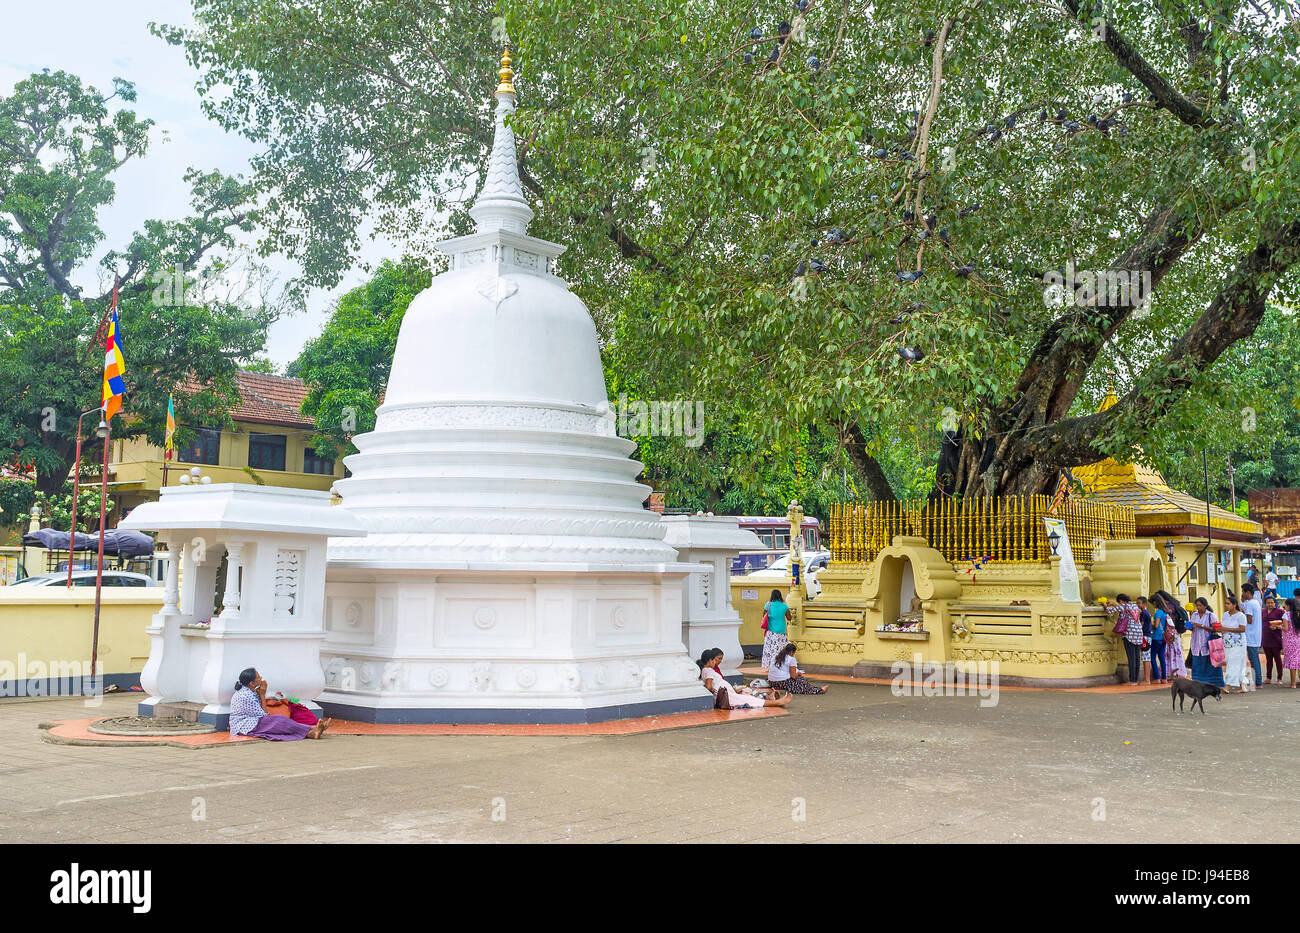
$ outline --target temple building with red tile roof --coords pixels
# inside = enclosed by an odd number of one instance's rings
[[[196,466],[215,483],[243,483],[325,490],[344,474],[341,456],[331,459],[318,456],[309,443],[315,432],[313,422],[299,412],[309,388],[297,378],[241,371],[235,377],[241,402],[229,412],[234,428],[183,425],[196,435],[183,447],[178,444],[174,459],[168,463],[168,485],[177,485],[180,475]],[[163,480],[163,449],[142,437],[118,440],[113,443],[109,486],[119,516],[142,502],[156,500]]]

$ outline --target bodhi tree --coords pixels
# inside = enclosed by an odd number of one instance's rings
[[[0,461],[35,472],[37,489],[46,497],[60,494],[73,463],[79,414],[99,407],[101,400],[106,315],[116,276],[119,292],[118,316],[127,368],[125,410],[113,425],[114,437],[148,436],[154,443],[162,442],[168,395],[176,391],[177,418],[184,424],[220,418],[236,398],[234,376],[239,362],[260,351],[275,311],[242,287],[184,292],[192,276],[229,262],[215,256],[236,246],[235,235],[252,229],[254,218],[251,186],[213,172],[190,171],[186,177],[192,188],[191,216],[179,221],[152,220],[125,245],[105,252],[93,273],[82,277],[104,238],[96,217],[114,198],[113,173],[147,152],[151,122],[110,103],[134,101],[132,84],[116,80],[113,94],[103,95],[65,72],[44,72],[18,82],[11,94],[0,99],[0,384],[6,397],[0,409]],[[89,437],[97,421],[91,415],[83,427]],[[94,290],[76,283],[96,278]],[[94,449],[85,458],[99,460]]]
[[[431,282],[427,264],[411,261],[398,263],[383,261],[369,281],[340,297],[320,335],[310,340],[287,369],[287,375],[302,379],[310,388],[300,410],[314,420],[317,431],[311,442],[320,453],[333,457],[341,450],[352,452],[351,437],[375,428],[375,411],[384,392],[403,316],[412,299]]]
[[[935,494],[976,495],[1049,491],[1060,469],[1143,448],[1171,460],[1209,434],[1229,450],[1247,407],[1281,423],[1250,354],[1227,352],[1254,333],[1274,302],[1295,304],[1300,253],[1300,28],[1293,5],[1281,2],[1037,4],[967,0],[938,4],[812,0],[746,4],[522,0],[506,8],[521,100],[515,121],[523,179],[538,203],[532,231],[570,245],[562,268],[605,332],[635,343],[638,382],[667,397],[696,397],[781,439],[805,427],[835,434],[874,496],[895,494],[878,455],[902,425],[935,432]],[[488,144],[493,11],[471,3],[435,9],[401,2],[356,9],[339,1],[195,0],[196,30],[159,29],[187,49],[208,85],[234,89],[212,109],[225,124],[269,143],[260,173],[294,238],[280,244],[302,256],[344,254],[357,220],[376,207],[398,233],[433,191],[458,230],[462,195]],[[1112,385],[1120,403],[1098,414],[1095,402]]]

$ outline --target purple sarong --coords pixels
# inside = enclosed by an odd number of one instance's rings
[[[303,723],[296,722],[286,716],[266,714],[262,716],[255,727],[247,733],[247,736],[278,741],[283,741],[303,739],[311,727]]]

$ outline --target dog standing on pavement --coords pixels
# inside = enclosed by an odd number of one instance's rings
[[[1193,701],[1193,712],[1199,702],[1204,716],[1205,712],[1203,702],[1205,696],[1213,696],[1215,700],[1221,702],[1221,688],[1184,677],[1175,677],[1171,684],[1171,710],[1176,707],[1178,712],[1182,712],[1184,697],[1191,697]]]

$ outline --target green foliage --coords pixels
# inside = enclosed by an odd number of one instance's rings
[[[225,267],[211,252],[235,248],[234,234],[253,229],[252,186],[213,172],[189,171],[193,215],[178,221],[149,220],[122,250],[109,250],[100,262],[106,293],[87,297],[68,278],[90,261],[103,237],[96,218],[114,197],[113,173],[147,151],[150,123],[126,109],[109,110],[110,99],[135,100],[131,83],[118,80],[115,94],[104,98],[73,75],[54,71],[19,81],[10,95],[0,99],[0,383],[7,395],[0,413],[0,461],[36,469],[38,488],[50,495],[62,486],[74,457],[78,416],[101,404],[104,329],[100,328],[111,298],[112,272],[120,276],[120,338],[127,367],[125,410],[113,423],[114,437],[147,436],[152,443],[162,443],[168,394],[175,392],[178,423],[220,420],[235,399],[234,375],[240,363],[260,351],[277,312],[258,297],[250,304],[245,289],[200,303],[175,297],[169,283],[176,276]],[[83,429],[88,436],[98,420],[90,414]],[[195,388],[187,395],[177,391],[187,382]]]
[[[1300,325],[1295,313],[1272,306],[1255,334],[1235,345],[1225,356],[1222,379],[1207,392],[1193,390],[1177,407],[1173,416],[1182,420],[1194,442],[1188,447],[1179,446],[1177,435],[1167,437],[1155,432],[1143,449],[1152,465],[1160,469],[1170,485],[1204,497],[1207,466],[1210,499],[1226,508],[1230,507],[1233,488],[1240,507],[1251,489],[1300,486]],[[1228,464],[1235,470],[1229,482]]]
[[[277,364],[268,357],[264,356],[256,356],[241,365],[242,371],[272,375],[282,375]]]
[[[1245,147],[1289,150],[1295,143],[1300,74],[1267,67],[1267,56],[1295,62],[1296,37],[1247,14],[1215,37],[1235,60],[1227,104],[1215,105],[1219,126],[1198,132],[1151,107],[1142,88],[1084,28],[1029,4],[960,5],[929,143],[928,178],[917,180],[909,159],[931,86],[934,47],[924,36],[942,24],[930,9],[904,3],[816,5],[802,18],[806,40],[791,46],[776,69],[762,67],[787,9],[634,3],[606,9],[566,0],[539,0],[510,8],[521,61],[541,64],[544,87],[523,89],[517,131],[530,139],[529,165],[547,184],[539,223],[570,243],[565,270],[589,304],[620,307],[619,340],[636,347],[645,393],[664,388],[723,407],[742,397],[761,451],[809,425],[865,424],[884,449],[912,434],[931,436],[948,406],[978,432],[989,409],[1011,395],[1044,330],[1063,310],[1044,301],[1043,272],[1056,268],[1105,269],[1136,236],[1155,203],[1188,204],[1207,213],[1214,232],[1162,281],[1150,314],[1130,317],[1087,378],[1093,399],[1113,380],[1122,390],[1134,383],[1205,307],[1224,270],[1271,219],[1296,216],[1300,163],[1271,162],[1253,174],[1240,167]],[[1176,18],[1126,4],[1106,12],[1183,93],[1214,101],[1215,80],[1190,69]],[[1190,402],[1156,424],[1141,413],[1104,441],[1120,454],[1154,433],[1185,449],[1202,426],[1188,415],[1235,383],[1236,396],[1261,388],[1226,358],[1208,372],[1192,374]],[[610,222],[623,226],[655,261],[619,258],[606,232]],[[1054,118],[1061,108],[1088,129],[1068,135]],[[1124,124],[1101,133],[1086,123],[1089,112]],[[1086,307],[1068,325],[1081,331],[1099,327]],[[920,364],[899,360],[904,345],[925,351]],[[921,268],[926,274],[913,284],[900,281],[896,272]],[[1250,202],[1249,189],[1267,190],[1266,207]],[[817,71],[804,62],[811,52],[822,59]],[[750,42],[752,25],[767,38]]]
[[[491,37],[494,5],[486,2],[357,4],[352,0],[192,0],[193,26],[152,25],[153,32],[173,44],[181,45],[201,75],[198,87],[205,111],[224,128],[245,134],[263,149],[253,162],[276,221],[268,225],[264,248],[299,258],[305,271],[299,285],[335,285],[350,266],[364,224],[427,255],[430,234],[441,238],[437,219],[458,206],[464,181],[476,172],[491,141],[490,98],[484,83],[495,74],[501,45]],[[468,232],[467,219],[459,213],[451,225],[456,232]]]
[[[35,500],[36,491],[33,483],[21,480],[0,480],[0,526],[7,525],[25,527],[26,516]]]
[[[1231,353],[1199,373],[1160,360],[1194,324],[1237,261],[1264,233],[1300,216],[1300,38],[1277,3],[1229,5],[1226,12],[1190,2],[1108,4],[1106,14],[1155,72],[1208,116],[1196,127],[1156,105],[1090,26],[1049,5],[962,2],[943,10],[903,1],[815,3],[799,17],[786,1],[743,5],[522,0],[507,10],[521,97],[515,124],[538,214],[531,231],[568,245],[562,271],[591,309],[605,340],[612,396],[703,401],[711,439],[697,454],[641,445],[650,476],[672,480],[690,468],[704,476],[691,501],[709,502],[744,484],[773,487],[744,504],[774,503],[794,488],[799,438],[817,475],[844,480],[845,435],[856,426],[901,493],[924,488],[946,408],[973,435],[988,435],[1027,371],[1048,362],[1039,341],[1052,323],[1085,346],[1107,341],[1068,381],[1076,415],[1087,412],[1108,386],[1149,385],[1149,399],[1093,444],[1095,451],[1129,455],[1141,445],[1171,468],[1204,436],[1207,406],[1260,396],[1264,423],[1282,424],[1281,400]],[[203,70],[210,112],[226,126],[268,145],[257,171],[272,197],[273,243],[305,261],[313,281],[333,281],[364,216],[420,253],[427,207],[449,210],[451,232],[467,228],[459,191],[486,154],[495,48],[486,31],[493,11],[487,4],[354,4],[338,0],[196,0],[193,29],[157,28]],[[1066,310],[1044,301],[1044,274],[1054,269],[1103,270],[1118,262],[1161,209],[1195,216],[1205,230],[1162,278],[1149,314],[1131,314],[1115,331],[1090,307]],[[923,174],[918,171],[939,32],[952,16]],[[780,20],[792,20],[796,35],[769,67]],[[1297,276],[1286,272],[1271,297],[1295,304]],[[373,378],[345,388],[349,404],[373,398]],[[1208,29],[1201,51],[1189,55],[1188,20]],[[331,420],[345,405],[312,403]],[[924,359],[904,363],[901,348],[918,348]],[[1067,349],[1049,362],[1073,365]]]
[[[51,495],[41,492],[36,493],[35,500],[40,509],[40,526],[66,531],[69,527],[72,519],[72,482],[67,482],[57,494]],[[100,487],[97,482],[91,484],[83,483],[78,490],[77,531],[85,532],[98,531],[100,510]],[[115,504],[111,496],[106,501],[105,512],[110,516]]]
[[[287,367],[287,374],[302,379],[311,387],[300,411],[314,420],[317,432],[311,442],[320,455],[335,457],[340,449],[352,452],[351,436],[373,429],[375,412],[386,385],[403,316],[413,297],[430,284],[431,276],[426,264],[410,258],[401,262],[383,261],[370,280],[341,297],[321,334],[307,343],[298,357]]]

